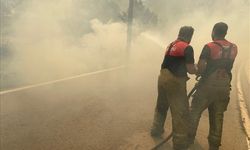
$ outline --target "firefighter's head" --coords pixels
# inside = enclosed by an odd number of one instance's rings
[[[185,41],[189,43],[190,43],[194,32],[194,28],[190,26],[184,26],[180,28],[178,36],[178,39]]]
[[[229,26],[225,23],[221,22],[217,23],[216,23],[213,28],[212,33],[212,38],[213,40],[218,39],[224,39],[227,33],[228,27]]]

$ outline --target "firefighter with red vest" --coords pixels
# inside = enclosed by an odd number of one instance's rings
[[[160,74],[158,80],[158,94],[153,123],[151,130],[151,136],[158,137],[162,135],[164,131],[164,125],[168,109],[170,108],[172,117],[173,135],[173,145],[175,150],[186,150],[188,147],[189,115],[189,104],[187,98],[186,83],[188,79],[187,72],[191,74],[196,73],[196,68],[194,63],[194,59],[193,48],[189,44],[192,38],[194,30],[191,26],[185,26],[180,28],[177,40],[173,42],[168,46],[161,68]]]
[[[191,130],[189,135],[190,137],[190,144],[192,144],[194,140],[201,115],[204,110],[208,108],[209,116],[209,126],[210,124],[208,139],[209,146],[209,150],[218,150],[221,143],[222,132],[223,124],[223,117],[228,105],[230,97],[230,84],[232,77],[231,71],[237,54],[237,46],[234,44],[226,40],[225,37],[227,33],[228,27],[226,23],[220,22],[214,25],[212,32],[212,38],[213,42],[206,44],[202,50],[198,64],[198,71],[201,75],[201,84],[197,89],[191,104],[191,113],[190,111],[191,119]]]

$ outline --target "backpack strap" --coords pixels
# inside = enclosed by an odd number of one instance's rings
[[[233,44],[229,44],[231,45],[227,48],[224,48],[223,45],[217,42],[212,42],[217,45],[221,48],[222,52],[222,58],[220,59],[225,59],[223,58],[228,59],[230,58],[230,56],[232,50]],[[227,54],[227,55],[224,54],[228,53]]]

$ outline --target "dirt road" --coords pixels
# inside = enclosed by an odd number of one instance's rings
[[[72,79],[54,84],[14,92],[1,95],[1,150],[116,150],[129,149],[133,150],[138,149],[146,150],[151,148],[157,141],[152,140],[148,134],[148,131],[151,125],[156,96],[156,85],[158,73],[158,68],[150,71],[141,67],[137,68],[121,69],[81,78]],[[225,115],[225,119],[222,150],[247,150],[246,137],[241,127],[237,101],[237,96],[234,88],[232,92],[232,98],[228,110]],[[194,148],[198,150],[207,149],[208,117],[204,114],[201,121],[197,139]],[[166,125],[166,134],[170,133],[170,116],[168,116],[168,121]],[[167,142],[161,149],[171,149],[171,142]]]

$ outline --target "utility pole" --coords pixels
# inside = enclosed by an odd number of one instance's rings
[[[128,16],[127,29],[127,53],[129,57],[130,50],[131,50],[132,34],[132,28],[133,20],[134,4],[134,0],[129,0]]]

